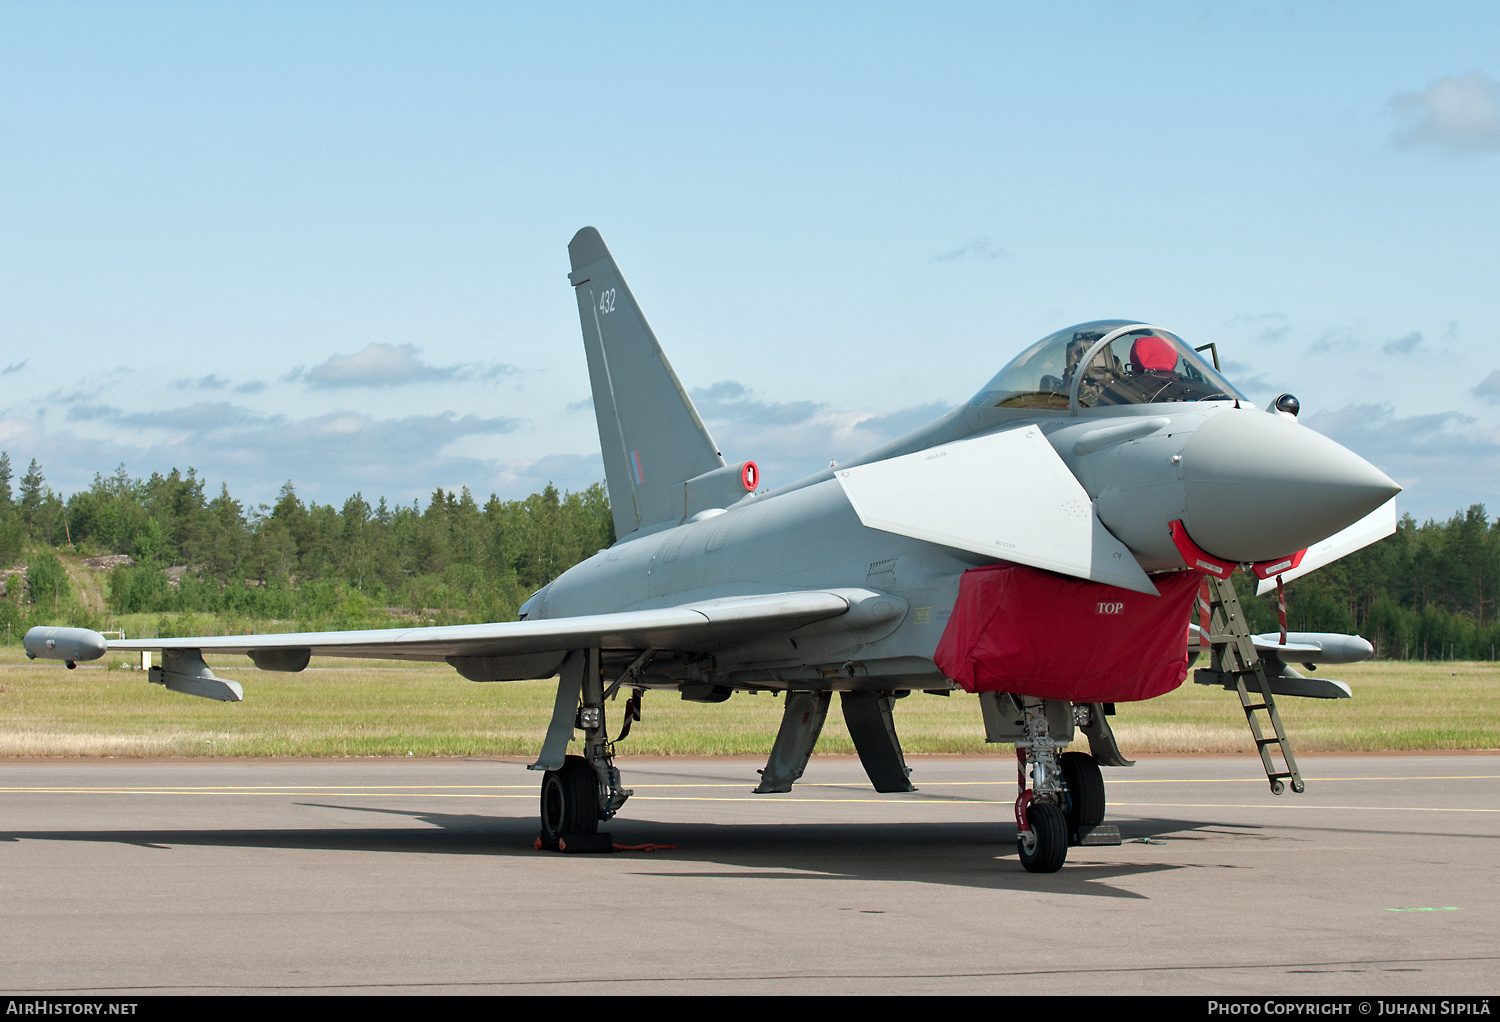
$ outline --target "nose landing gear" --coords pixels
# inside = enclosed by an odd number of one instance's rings
[[[1106,805],[1103,778],[1095,756],[1079,752],[1058,753],[1069,742],[1067,733],[1055,739],[1049,732],[1047,702],[1038,698],[1004,697],[1020,704],[1022,733],[1015,736],[1019,795],[1015,804],[1018,852],[1024,869],[1036,873],[1056,872],[1064,865],[1069,845],[1119,845],[1118,828],[1103,824]],[[1096,708],[1053,703],[1053,708],[1070,712],[1074,721],[1087,727],[1095,722],[1086,718]]]
[[[1060,743],[1049,735],[1044,700],[1022,697],[1024,737],[1016,743],[1019,794],[1015,804],[1018,850],[1023,867],[1029,872],[1048,873],[1058,871],[1065,861],[1068,847],[1068,825],[1062,806],[1066,804],[1066,792],[1057,749]],[[1027,784],[1027,767],[1031,773],[1031,785]]]

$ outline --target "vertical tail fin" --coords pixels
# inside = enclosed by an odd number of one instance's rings
[[[617,537],[622,538],[642,527],[683,517],[684,482],[726,464],[668,361],[597,229],[585,226],[569,243],[570,277],[577,298],[607,482]]]

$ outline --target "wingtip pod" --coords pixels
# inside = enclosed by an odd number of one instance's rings
[[[23,639],[23,647],[28,657],[57,660],[69,663],[97,660],[107,652],[107,642],[101,634],[90,629],[41,626],[37,626],[28,630]]]

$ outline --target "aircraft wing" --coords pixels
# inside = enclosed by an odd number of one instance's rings
[[[125,640],[108,641],[110,651],[152,651],[195,650],[204,653],[245,654],[271,665],[308,655],[435,661],[475,658],[529,658],[556,654],[559,661],[568,650],[584,648],[699,651],[769,633],[786,632],[813,622],[845,614],[860,599],[873,595],[865,590],[825,590],[713,599],[675,607],[553,619],[437,627]],[[35,655],[60,658],[56,650],[44,652],[39,647]],[[47,638],[37,628],[39,644]]]
[[[1393,534],[1397,525],[1395,502],[1394,498],[1348,527],[1309,548],[1298,567],[1281,574],[1283,581],[1290,581]],[[1275,590],[1276,583],[1273,577],[1259,582],[1255,594],[1262,595]]]

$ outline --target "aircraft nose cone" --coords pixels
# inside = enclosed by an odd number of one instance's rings
[[[1301,550],[1349,526],[1390,499],[1402,488],[1364,459],[1317,432],[1254,409],[1234,409],[1211,416],[1185,441],[1182,458],[1188,533],[1202,549],[1218,557],[1239,562],[1264,561]]]

